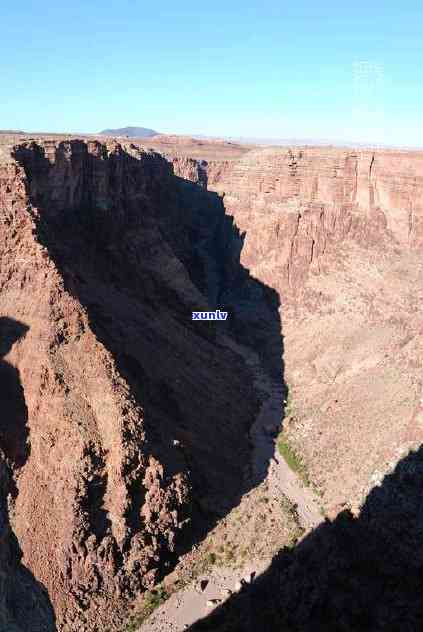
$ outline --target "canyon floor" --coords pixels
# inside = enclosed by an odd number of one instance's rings
[[[187,560],[183,558],[172,574],[174,592],[138,629],[144,632],[180,632],[205,616],[215,607],[241,589],[242,585],[254,582],[269,566],[273,557],[281,547],[293,545],[320,524],[324,519],[319,497],[290,467],[278,451],[276,438],[282,428],[284,393],[278,380],[272,381],[264,370],[258,357],[250,351],[237,345],[247,363],[252,369],[257,390],[263,393],[264,399],[250,433],[252,448],[251,463],[247,473],[249,486],[255,489],[242,498],[237,508],[226,517]],[[209,569],[202,572],[202,565],[208,560]],[[194,570],[195,579],[188,581]],[[183,588],[178,590],[178,584],[186,584]],[[233,341],[227,341],[228,346],[234,346]],[[210,564],[210,554],[215,563]]]

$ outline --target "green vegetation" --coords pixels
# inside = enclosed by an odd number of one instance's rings
[[[151,612],[164,602],[166,601],[169,596],[163,586],[159,585],[157,588],[147,592],[145,596],[145,607],[149,609]]]
[[[293,399],[291,391],[292,390],[288,390],[288,393],[286,403],[284,410],[284,415],[286,418],[290,417],[294,415],[294,410]]]
[[[229,564],[235,561],[236,557],[236,552],[235,548],[234,548],[227,550],[225,557],[225,562]]]
[[[157,587],[150,591],[147,591],[144,596],[143,604],[140,611],[130,619],[129,623],[127,623],[124,632],[135,632],[145,621],[152,613],[153,611],[168,599],[169,595],[160,583]]]
[[[278,437],[277,441],[278,451],[292,471],[296,473],[301,479],[305,485],[310,486],[310,481],[306,469],[306,467],[301,457],[290,443],[286,431],[282,430]],[[295,415],[293,398],[291,388],[288,392],[284,412],[284,416],[287,421],[291,420],[291,422],[295,421],[296,415]]]
[[[305,485],[310,486],[310,481],[306,469],[306,467],[302,459],[290,444],[286,435],[283,430],[279,436],[277,441],[278,451],[292,471],[296,473],[301,479]]]
[[[242,551],[235,542],[226,541],[216,545],[218,546],[210,544],[209,547],[213,546],[213,550],[208,550],[197,563],[195,569],[191,569],[191,580],[201,573],[210,571],[211,567],[216,566],[218,567],[223,566],[232,565],[238,562]]]
[[[305,531],[300,522],[300,521],[296,505],[286,496],[282,493],[281,503],[282,509],[287,515],[292,524],[292,530],[289,543],[286,547],[291,548],[296,545],[297,541],[301,538]]]

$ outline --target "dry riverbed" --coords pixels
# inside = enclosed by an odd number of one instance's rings
[[[262,368],[258,357],[232,341],[226,343],[243,355],[254,375],[256,388],[263,394],[263,402],[250,434],[253,448],[251,470],[248,474],[252,489],[244,495],[238,507],[234,508],[208,535],[206,539],[188,555],[183,558],[159,591],[163,601],[147,618],[135,617],[129,630],[136,630],[140,632],[182,632],[197,620],[202,618],[231,595],[241,589],[242,584],[251,582],[267,568],[274,554],[284,546],[292,546],[305,534],[317,526],[323,519],[319,500],[312,487],[306,485],[299,475],[292,470],[277,451],[276,438],[282,422],[283,394],[281,385],[269,378]]]

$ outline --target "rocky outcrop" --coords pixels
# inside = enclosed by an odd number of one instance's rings
[[[403,247],[417,248],[423,246],[423,160],[421,155],[404,152],[359,151],[309,147],[290,149],[262,149],[250,152],[232,164],[212,165],[208,175],[209,188],[225,194],[225,207],[234,217],[241,230],[247,233],[241,261],[262,280],[282,290],[297,289],[303,284],[308,272],[325,269],[325,260],[347,236],[359,243],[374,248],[390,242]]]
[[[94,630],[103,625],[113,626],[130,600],[157,580],[171,562],[180,535],[196,532],[190,523],[218,516],[239,498],[241,480],[248,458],[247,431],[257,407],[250,374],[241,357],[227,347],[215,323],[191,323],[191,311],[209,307],[222,288],[222,273],[209,250],[220,234],[230,238],[220,197],[175,177],[171,165],[159,155],[130,145],[47,141],[20,144],[0,167],[0,308],[3,316],[24,324],[26,335],[8,349],[5,359],[18,373],[27,414],[26,432],[13,439],[13,420],[5,417],[0,437],[16,486],[10,520],[27,568],[48,591],[60,630]],[[203,233],[205,217],[213,215],[215,228],[211,242]],[[197,253],[192,250],[204,235]],[[14,458],[20,454],[19,472]],[[203,269],[196,277],[199,260]]]
[[[195,183],[207,189],[207,161],[203,160],[197,160],[185,156],[177,155],[175,156],[169,155],[169,158],[172,162],[175,175],[181,178]]]

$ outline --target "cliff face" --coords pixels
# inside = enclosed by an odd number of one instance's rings
[[[218,266],[213,270],[211,252],[197,280],[189,244],[196,243],[202,228],[186,220],[178,229],[174,219],[183,216],[193,193],[199,217],[212,211],[217,236],[225,223],[224,210],[217,196],[197,188],[194,193],[174,176],[170,164],[158,154],[129,147],[72,141],[21,144],[2,166],[0,178],[1,219],[0,244],[0,307],[3,316],[20,323],[25,330],[3,357],[14,368],[26,411],[19,433],[15,433],[16,420],[7,414],[1,423],[0,446],[15,481],[9,518],[23,555],[22,562],[47,589],[61,630],[87,630],[114,623],[123,604],[154,583],[165,569],[177,541],[201,508],[203,515],[216,515],[236,500],[248,456],[247,431],[257,408],[250,375],[241,357],[227,347],[215,323],[191,323],[191,310],[208,309],[208,297],[222,283]]]
[[[276,283],[279,289],[300,288],[309,271],[316,271],[325,266],[325,259],[347,236],[372,248],[390,241],[405,247],[421,247],[423,243],[423,157],[416,153],[355,151],[325,148],[283,149],[268,148],[250,152],[236,162],[223,164],[211,163],[208,178],[209,187],[225,194],[225,207],[234,217],[241,230],[247,231],[242,261],[252,272],[257,271],[260,278]]]
[[[313,483],[320,489],[327,519],[292,549],[282,549],[259,578],[223,603],[189,630],[237,631],[276,630],[312,631],[420,629],[423,609],[420,582],[423,565],[420,538],[422,526],[421,506],[423,422],[423,318],[420,305],[423,298],[423,157],[422,153],[356,151],[320,148],[262,149],[247,154],[235,163],[208,163],[208,186],[224,195],[224,204],[243,234],[242,262],[256,278],[276,288],[280,295],[284,342],[285,376],[289,383],[290,403],[283,423],[285,440],[294,449]]]
[[[258,280],[276,289],[280,296],[285,345],[285,373],[293,401],[291,417],[284,422],[291,442],[303,457],[311,477],[320,487],[328,512],[335,512],[347,502],[357,508],[368,492],[393,463],[423,442],[423,386],[420,373],[423,357],[422,337],[423,321],[418,305],[423,296],[423,272],[421,254],[423,243],[423,155],[417,152],[359,151],[325,148],[267,149],[250,152],[233,164],[210,165],[208,186],[224,195],[225,207],[245,236],[240,260]]]

